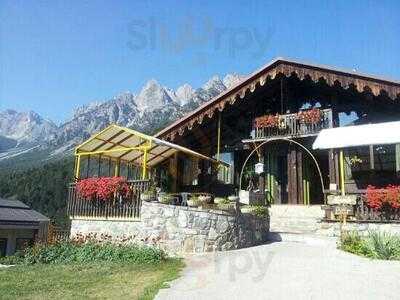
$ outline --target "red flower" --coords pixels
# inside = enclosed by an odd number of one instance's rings
[[[368,185],[366,193],[367,205],[373,209],[377,210],[381,208],[382,207],[386,197],[385,196],[385,191],[382,189],[378,189],[375,187],[371,185]]]
[[[316,124],[320,122],[322,118],[323,114],[321,110],[317,108],[312,108],[314,109],[299,112],[297,115],[297,118],[302,122],[306,124]]]
[[[392,208],[396,209],[400,208],[400,186],[390,185],[389,184],[386,188],[386,200],[387,204],[391,206]]]
[[[130,189],[128,183],[124,177],[102,177],[98,178],[89,178],[80,180],[77,184],[77,191],[78,195],[84,198],[89,200],[96,199],[104,201],[110,201],[114,199],[118,195],[122,196],[123,198],[127,198],[130,193]]]
[[[384,206],[389,207],[395,209],[400,209],[400,186],[389,185],[385,188],[377,188],[371,185],[368,185],[366,193],[367,205],[373,209],[376,210],[382,209]]]
[[[89,178],[85,179],[79,180],[76,186],[77,192],[82,198],[91,199],[95,198],[97,195],[97,179],[99,178]]]
[[[264,115],[266,116],[257,117],[254,122],[255,127],[258,128],[265,128],[278,127],[279,125],[279,115]]]

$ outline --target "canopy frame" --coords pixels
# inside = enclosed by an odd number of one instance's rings
[[[182,152],[188,155],[211,161],[213,163],[225,165],[226,163],[214,159],[189,149],[139,132],[131,129],[112,124],[94,135],[75,148],[75,168],[74,172],[76,180],[80,178],[81,157],[87,156],[89,160],[91,156],[96,156],[100,159],[106,159],[116,162],[114,172],[114,176],[119,176],[120,170],[120,163],[123,162],[141,167],[141,177],[144,181],[148,176],[148,169],[162,162],[177,152]]]

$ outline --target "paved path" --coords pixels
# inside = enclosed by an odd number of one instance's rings
[[[233,251],[189,257],[185,260],[187,265],[182,277],[171,284],[171,288],[161,290],[156,299],[258,299],[374,299],[400,299],[400,262],[376,261],[358,257],[335,249],[332,245],[299,243],[295,242],[277,242],[261,246]]]

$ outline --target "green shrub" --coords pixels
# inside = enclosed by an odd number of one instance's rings
[[[226,205],[231,204],[231,202],[228,198],[224,198],[218,203],[221,204],[228,204]]]
[[[58,264],[81,263],[100,262],[104,261],[111,262],[119,262],[139,264],[158,263],[166,258],[165,253],[161,250],[152,247],[129,244],[123,245],[114,244],[110,242],[102,243],[90,241],[90,242],[80,244],[71,242],[61,242],[50,245],[38,244],[25,250],[24,255],[18,261],[19,263],[30,264],[42,263],[45,264]]]
[[[345,251],[355,254],[365,256],[370,256],[366,252],[366,248],[362,238],[361,237],[357,232],[345,232],[347,233],[343,233],[342,238],[341,236],[340,248]]]
[[[357,232],[353,232],[345,233],[342,237],[341,242],[339,247],[343,250],[351,253],[363,256],[377,259],[392,260],[400,260],[400,236],[391,234],[386,232],[382,232],[376,231],[377,232],[370,231],[366,237],[361,237]]]
[[[233,203],[221,203],[217,204],[217,209],[230,212],[231,211],[235,210],[235,204]]]
[[[367,246],[371,251],[373,253],[373,257],[380,259],[391,260],[395,259],[400,260],[400,237],[386,232],[370,232],[367,241]]]
[[[258,217],[266,217],[270,214],[269,213],[268,207],[260,205],[251,205],[251,214],[252,214]]]
[[[230,201],[226,198],[220,197],[215,197],[214,199],[214,203],[217,204],[229,204]]]
[[[13,256],[10,256],[0,257],[0,264],[7,265],[11,265],[22,264],[24,261],[23,257],[22,257],[17,254]]]

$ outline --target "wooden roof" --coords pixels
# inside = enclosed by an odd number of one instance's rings
[[[159,132],[154,136],[173,141],[177,134],[182,135],[186,130],[190,130],[197,124],[201,124],[206,117],[212,118],[215,112],[223,111],[226,105],[233,105],[235,102],[245,98],[246,93],[253,93],[257,85],[262,86],[269,80],[273,80],[278,75],[282,74],[288,78],[294,74],[301,80],[308,78],[317,83],[322,78],[330,87],[338,83],[342,88],[348,89],[352,84],[360,93],[368,89],[375,97],[385,92],[391,100],[400,99],[400,82],[381,77],[369,75],[327,66],[306,63],[298,61],[281,58],[277,58],[272,61],[255,72],[233,87],[225,91],[216,97],[208,101],[190,113]]]

